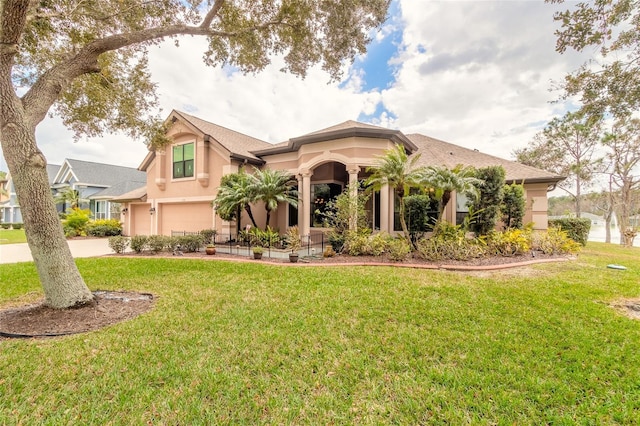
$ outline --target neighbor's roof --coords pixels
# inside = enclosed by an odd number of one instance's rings
[[[213,138],[232,154],[249,159],[261,161],[253,152],[269,148],[274,146],[267,142],[215,124],[183,112],[175,110],[172,112],[181,117],[203,133]]]
[[[106,188],[88,197],[90,199],[105,199],[110,200],[114,198],[128,193],[137,189],[142,188],[146,190],[146,181],[124,181],[107,188]]]
[[[302,145],[319,142],[339,139],[351,137],[361,137],[387,139],[397,144],[403,145],[409,153],[415,152],[417,148],[401,131],[395,130],[350,120],[342,123],[323,129],[306,134],[302,136],[289,139],[288,141],[273,145],[266,149],[253,152],[259,156],[278,154],[286,152],[292,152],[298,150]]]
[[[52,184],[53,186],[54,180],[61,166],[59,165],[51,164],[47,164],[46,167],[50,187]]]
[[[64,163],[60,168],[53,183],[64,183],[69,173],[73,175],[78,183],[86,184],[92,186],[98,186],[109,187],[118,184],[122,182],[131,181],[141,182],[146,181],[146,174],[134,168],[80,160],[70,159],[66,159]]]
[[[470,166],[477,168],[500,165],[504,167],[506,174],[505,179],[509,182],[515,181],[534,182],[551,182],[555,183],[564,179],[564,177],[536,168],[512,161],[504,159],[433,138],[419,134],[410,134],[406,136],[418,147],[418,152],[421,156],[418,161],[418,165],[423,166],[445,166],[448,168],[452,168],[459,164]]]

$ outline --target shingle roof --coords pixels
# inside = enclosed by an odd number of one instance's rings
[[[183,112],[174,110],[174,113],[180,116],[203,133],[212,137],[226,149],[233,154],[257,160],[261,160],[252,152],[266,149],[274,146],[269,143],[215,124]]]
[[[89,196],[89,199],[109,199],[120,196],[140,188],[144,188],[146,193],[146,181],[124,181],[110,187]]]
[[[312,132],[301,136],[301,137],[321,134],[326,133],[354,128],[361,128],[383,130],[389,130],[389,129],[382,127],[350,120],[349,120],[342,123],[323,129]]]
[[[131,181],[142,182],[146,181],[146,173],[133,168],[93,162],[71,159],[66,160],[79,183],[92,184],[96,186],[113,186],[122,182]]]
[[[57,174],[61,166],[59,165],[51,164],[47,164],[46,167],[50,187],[52,185]]]
[[[133,190],[118,196],[113,197],[111,200],[116,202],[139,201],[145,201],[147,196],[147,189],[145,184],[145,186],[137,188]]]
[[[418,165],[423,166],[445,166],[448,168],[452,168],[459,164],[468,165],[478,168],[500,165],[504,167],[507,181],[542,181],[557,182],[565,178],[546,171],[528,166],[512,161],[504,159],[436,139],[420,134],[408,134],[407,137],[419,148],[417,152],[422,155],[418,161]]]

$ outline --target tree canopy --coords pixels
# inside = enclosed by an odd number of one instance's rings
[[[584,64],[581,68],[567,76],[564,83],[567,98],[579,94],[583,111],[593,116],[598,116],[608,112],[618,117],[623,117],[637,110],[640,106],[640,2],[636,0],[598,0],[573,3],[571,9],[556,13],[555,18],[562,26],[556,33],[557,37],[556,51],[563,53],[568,49],[579,51],[596,48],[600,56]],[[546,0],[551,3],[564,3],[564,0]]]
[[[157,0],[104,0],[100,1],[58,0],[3,0],[0,4],[0,124],[2,149],[15,186],[23,216],[27,238],[45,293],[45,302],[50,306],[61,308],[91,301],[93,297],[79,274],[65,240],[48,184],[45,159],[35,141],[35,127],[50,113],[56,114],[78,135],[98,136],[106,131],[120,131],[153,144],[165,142],[163,129],[156,115],[157,100],[148,67],[147,48],[165,39],[188,35],[206,37],[209,46],[202,56],[209,66],[229,66],[244,72],[257,72],[265,68],[273,55],[283,56],[285,63],[284,70],[303,77],[310,66],[318,63],[334,80],[340,76],[346,62],[365,50],[373,31],[386,17],[389,0]]]

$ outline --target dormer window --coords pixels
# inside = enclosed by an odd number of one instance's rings
[[[194,142],[175,146],[173,148],[173,179],[177,178],[194,177]]]

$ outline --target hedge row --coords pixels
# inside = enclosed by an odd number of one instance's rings
[[[586,245],[591,225],[591,220],[584,218],[563,218],[559,219],[548,220],[549,228],[559,228],[567,233],[568,237],[584,246]]]
[[[0,226],[4,229],[8,229],[12,228],[13,229],[18,230],[23,228],[23,223],[1,223]]]

